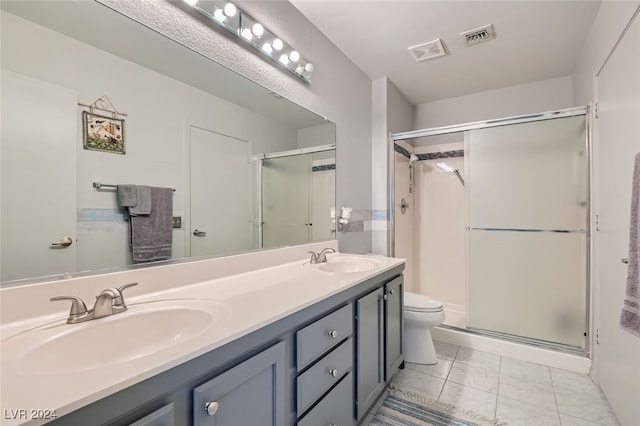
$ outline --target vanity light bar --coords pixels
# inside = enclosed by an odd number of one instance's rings
[[[239,8],[231,2],[220,0],[183,0],[189,5],[218,25],[233,33],[245,42],[251,45],[263,54],[275,61],[306,82],[310,82],[312,73],[315,65],[301,57],[300,53]]]

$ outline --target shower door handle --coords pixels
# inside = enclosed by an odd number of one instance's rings
[[[207,233],[208,232],[197,230],[197,229],[193,231],[193,235],[197,237],[206,237]]]

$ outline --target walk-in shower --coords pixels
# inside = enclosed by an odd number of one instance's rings
[[[589,149],[587,107],[392,134],[394,162],[390,185],[390,206],[393,210],[390,253],[407,259],[404,287],[409,291],[425,294],[443,301],[447,316],[444,326],[467,332],[579,354],[588,353],[589,314],[588,270],[589,240]],[[399,211],[401,198],[413,208],[410,215]],[[408,164],[412,167],[410,172],[403,171]],[[411,184],[411,193],[405,188]]]

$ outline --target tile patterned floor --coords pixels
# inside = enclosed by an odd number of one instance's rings
[[[405,369],[400,371],[394,380],[394,384],[399,388],[418,393],[463,409],[472,411],[490,418],[497,418],[513,426],[592,426],[597,425],[620,426],[604,395],[588,376],[493,354],[435,341],[439,362],[435,365],[429,366],[406,363]]]

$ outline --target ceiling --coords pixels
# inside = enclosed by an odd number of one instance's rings
[[[448,0],[444,1],[362,0],[289,0],[371,79],[388,77],[413,104],[418,104],[572,74],[585,39],[601,4],[601,0],[468,1]],[[447,55],[417,63],[407,48],[441,37]],[[496,34],[495,39],[468,47],[464,46],[460,33],[492,23]]]

